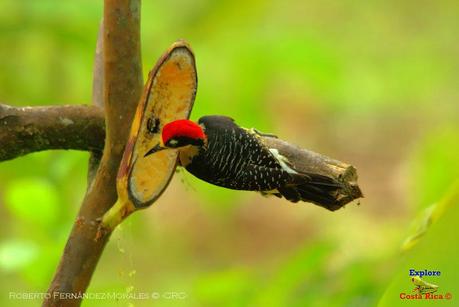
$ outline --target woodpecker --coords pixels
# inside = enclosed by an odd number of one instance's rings
[[[161,142],[148,151],[145,156],[167,149],[174,149],[179,151],[178,158],[179,165],[198,178],[212,184],[230,189],[239,190],[257,191],[264,195],[273,195],[295,203],[299,201],[310,202],[333,211],[344,206],[343,201],[336,196],[342,184],[332,178],[318,174],[301,172],[296,169],[285,156],[281,155],[277,149],[267,147],[260,139],[264,136],[274,136],[261,133],[254,129],[248,129],[238,126],[231,117],[214,115],[201,117],[197,123],[189,120],[178,120],[165,124],[162,129]],[[355,198],[353,198],[345,201],[346,203]]]

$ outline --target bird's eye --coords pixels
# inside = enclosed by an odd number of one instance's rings
[[[178,145],[179,142],[175,139],[170,139],[172,140],[168,141],[168,145],[173,147],[177,145]]]

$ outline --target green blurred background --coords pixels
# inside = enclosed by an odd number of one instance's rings
[[[129,218],[115,233],[106,249],[91,283],[89,292],[156,293],[178,292],[186,294],[184,299],[159,298],[153,302],[159,306],[341,306],[407,305],[399,297],[400,292],[412,291],[407,268],[442,269],[442,279],[428,280],[439,285],[441,293],[449,291],[454,295],[459,283],[456,223],[459,218],[456,180],[459,174],[459,83],[459,3],[455,1],[330,1],[308,0],[277,1],[144,0],[142,7],[142,49],[145,76],[163,51],[178,38],[186,38],[195,50],[199,79],[198,95],[192,116],[195,120],[204,114],[225,114],[237,119],[241,125],[275,133],[289,141],[357,166],[365,199],[334,213],[309,204],[291,204],[284,200],[264,198],[255,193],[229,191],[198,181],[183,171],[179,171],[164,194],[152,207]],[[41,301],[9,299],[9,292],[45,292],[52,277],[85,191],[88,152],[50,151],[33,154],[0,164],[0,306],[37,306]],[[98,28],[103,7],[102,1],[0,0],[0,101],[14,105],[77,104],[90,103],[92,68]],[[400,252],[401,244],[421,222],[412,222],[426,208],[440,201],[445,212],[415,247],[407,252]],[[152,300],[86,300],[83,306],[151,306]]]

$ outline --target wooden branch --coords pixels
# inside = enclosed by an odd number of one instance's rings
[[[358,177],[356,168],[349,164],[330,158],[326,156],[297,146],[272,136],[261,135],[260,139],[268,148],[277,149],[280,154],[288,159],[295,170],[313,176],[322,176],[331,180],[335,184],[335,188],[318,189],[317,193],[322,196],[326,196],[333,201],[325,202],[322,200],[311,198],[308,201],[332,211],[338,210],[353,200],[364,197],[357,181]]]
[[[104,144],[105,133],[104,114],[101,108],[82,105],[53,106],[39,107],[16,107],[0,104],[0,161],[8,160],[33,152],[51,149],[70,149],[102,152]]]
[[[110,232],[95,241],[98,225],[97,219],[101,217],[115,202],[117,198],[115,182],[117,172],[127,138],[129,129],[136,106],[141,94],[142,84],[140,45],[140,0],[105,0],[104,13],[104,102],[106,114],[106,129],[107,133],[103,155],[95,176],[88,190],[72,230],[56,273],[48,291],[50,299],[44,301],[43,306],[79,306],[81,302],[81,296],[86,290],[110,234]],[[71,293],[76,294],[77,299],[69,299],[61,293],[67,294]]]
[[[104,23],[102,18],[102,22],[100,23],[94,59],[93,75],[92,98],[92,104],[99,107],[103,109],[104,107],[104,48],[103,44],[104,28]]]
[[[103,109],[104,107],[104,62],[103,49],[104,23],[102,18],[102,20],[99,27],[99,31],[97,40],[94,60],[93,75],[92,100],[92,104]],[[100,164],[101,156],[102,158],[101,152],[91,152],[88,164],[87,185],[88,187],[91,186],[93,180],[96,174],[98,168]]]

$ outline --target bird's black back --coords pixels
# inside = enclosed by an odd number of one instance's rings
[[[240,127],[231,118],[224,116],[205,116],[199,119],[198,123],[203,126],[208,139],[207,147],[201,148],[199,153],[186,168],[190,172],[197,177],[213,184],[233,189],[246,190],[266,191],[276,188],[279,183],[287,181],[290,179],[286,172],[285,178],[275,178],[275,180],[270,180],[272,174],[269,170],[276,169],[281,171],[281,167],[277,162],[268,149],[261,144],[255,135]]]

